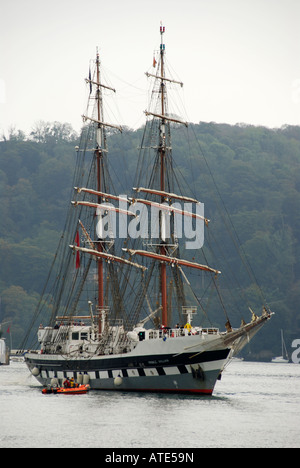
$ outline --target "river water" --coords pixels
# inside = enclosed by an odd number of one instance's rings
[[[24,363],[11,363],[9,367],[0,366],[0,448],[68,448],[98,447],[103,448],[159,448],[169,449],[240,447],[300,447],[300,365],[290,364],[273,364],[242,362],[232,362],[224,372],[222,380],[217,383],[213,397],[170,396],[155,394],[130,394],[92,391],[86,395],[43,395],[37,381],[31,376]]]

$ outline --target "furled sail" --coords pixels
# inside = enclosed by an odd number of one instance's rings
[[[112,211],[130,216],[136,217],[136,214],[130,211],[119,208],[112,205],[109,205],[104,203],[100,204],[91,202],[83,201],[72,201],[71,203],[75,206],[81,205],[93,208],[96,208],[97,210]]]
[[[172,265],[179,265],[193,268],[211,272],[217,274],[221,274],[221,272],[208,266],[199,264],[197,263],[186,260],[159,254],[142,250],[124,249],[123,250],[127,252],[131,255],[139,255],[157,260],[168,263]]]
[[[100,197],[111,199],[128,203],[128,199],[123,197],[102,192],[88,188],[83,188],[85,187],[80,188],[78,187],[74,187],[74,188],[77,192],[78,193],[84,192],[87,193]]]
[[[170,193],[165,191],[157,190],[151,188],[137,187],[139,188],[134,188],[132,189],[138,193],[141,192],[157,195],[168,198],[172,199],[172,198],[181,200],[182,201],[190,202],[198,204],[200,202],[199,201],[193,198],[185,196],[174,194],[176,193]]]
[[[79,247],[75,245],[69,245],[69,247],[75,251],[79,251],[95,256],[99,258],[102,258],[108,261],[115,261],[119,263],[122,263],[133,266],[140,269],[144,271],[148,269],[147,268],[143,266],[133,262],[127,260],[121,257],[91,249],[83,248],[84,247]]]
[[[206,224],[208,224],[209,220],[201,215],[197,214],[184,210],[178,209],[180,208],[175,207],[165,204],[154,202],[148,200],[142,199],[133,199],[133,204],[137,202],[140,203],[156,208],[160,210],[163,210],[175,213],[176,214],[187,216],[197,219],[201,219],[201,220],[205,221]]]

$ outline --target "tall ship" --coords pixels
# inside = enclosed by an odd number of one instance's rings
[[[226,310],[223,330],[209,322],[206,326],[199,324],[200,318],[206,316],[206,307],[192,288],[207,280],[218,291],[218,278],[222,275],[217,266],[205,261],[196,261],[200,256],[210,221],[205,217],[203,206],[191,193],[189,186],[184,192],[173,155],[171,132],[175,126],[188,127],[188,123],[169,111],[169,88],[181,87],[182,83],[168,75],[164,38],[165,28],[160,26],[160,48],[156,53],[151,71],[146,74],[152,85],[150,105],[146,113],[146,122],[140,148],[133,187],[128,195],[120,194],[114,189],[113,172],[122,177],[118,166],[111,167],[108,144],[112,133],[123,132],[121,127],[106,120],[104,113],[104,97],[116,91],[102,80],[102,66],[98,52],[87,80],[89,98],[79,145],[76,149],[76,161],[71,201],[64,231],[33,321],[43,321],[38,328],[38,347],[25,352],[25,361],[30,371],[44,387],[53,384],[60,385],[68,377],[89,385],[91,389],[108,391],[161,392],[211,395],[227,364],[243,348],[271,317],[272,313],[265,303],[260,304],[262,312],[256,313],[251,310],[249,322],[243,321],[238,328],[233,328]],[[220,296],[220,321],[223,316],[223,304]]]

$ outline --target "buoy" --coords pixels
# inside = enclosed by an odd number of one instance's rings
[[[52,378],[50,383],[51,387],[57,387],[59,386],[58,379],[56,378]]]
[[[84,384],[83,383],[83,374],[79,373],[77,376],[77,383],[80,385]]]
[[[37,377],[40,373],[40,370],[36,367],[34,367],[31,372],[33,376]]]
[[[123,380],[119,374],[114,380],[114,384],[115,386],[119,386],[122,385],[123,381]]]
[[[90,378],[88,374],[84,374],[83,377],[83,385],[85,385],[89,384],[89,382]]]

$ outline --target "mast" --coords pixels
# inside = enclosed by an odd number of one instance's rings
[[[96,148],[94,153],[95,161],[96,183],[96,190],[91,190],[82,188],[78,188],[78,192],[83,191],[96,195],[97,203],[88,205],[96,208],[96,217],[97,215],[97,209],[102,206],[102,201],[110,194],[106,194],[107,188],[107,184],[105,180],[104,155],[107,153],[105,131],[105,127],[117,128],[122,133],[122,127],[108,123],[104,123],[103,101],[102,94],[102,88],[103,88],[116,92],[116,90],[101,83],[100,65],[101,66],[99,54],[97,49],[96,60],[96,81],[91,79],[91,77],[85,81],[90,84],[91,90],[93,84],[96,88],[95,95],[96,106],[95,111],[97,116],[83,116],[84,121],[88,120],[92,122],[96,125]],[[104,272],[105,250],[103,240],[104,239],[98,238],[96,243],[97,259],[97,297],[97,307],[100,312],[104,307]],[[103,333],[101,320],[99,317],[99,334]],[[82,202],[78,202],[78,204],[83,204]]]
[[[167,216],[169,216],[171,209],[167,213],[162,205],[165,201],[166,197],[174,197],[184,200],[184,198],[170,193],[170,188],[168,184],[169,179],[168,174],[168,159],[171,149],[169,139],[169,126],[170,122],[179,123],[187,126],[187,123],[169,116],[167,106],[167,83],[174,83],[183,86],[183,83],[166,77],[165,64],[165,46],[164,41],[165,27],[161,25],[160,30],[161,39],[160,44],[160,60],[156,75],[146,73],[147,77],[155,77],[159,85],[158,90],[159,96],[157,104],[158,112],[145,111],[146,116],[151,116],[159,120],[159,138],[157,151],[158,177],[158,191],[154,188],[137,188],[134,190],[144,192],[160,196],[160,204],[151,203],[152,206],[157,206],[160,208],[159,219],[159,236],[160,242],[158,247],[160,258],[160,287],[162,318],[162,325],[169,326],[168,310],[167,283],[167,257],[169,256],[167,236]],[[146,205],[146,201],[138,200]],[[166,257],[166,261],[162,260]]]
[[[152,117],[151,123],[146,125],[143,141],[147,141],[150,145],[140,148],[147,150],[155,149],[155,157],[153,166],[149,165],[151,169],[150,177],[141,169],[137,172],[138,178],[138,185],[133,188],[134,192],[146,194],[144,199],[134,198],[129,199],[132,205],[137,202],[158,210],[159,216],[158,225],[159,229],[158,236],[155,231],[155,238],[158,237],[158,244],[149,243],[150,250],[122,249],[131,255],[138,255],[152,260],[152,266],[147,275],[147,281],[143,286],[142,297],[136,307],[136,316],[140,312],[146,289],[150,283],[154,266],[153,262],[157,262],[159,271],[158,299],[160,303],[161,315],[161,324],[167,327],[171,326],[171,297],[174,291],[168,285],[168,271],[172,267],[172,280],[169,285],[174,284],[179,305],[185,302],[180,272],[184,276],[181,267],[203,270],[211,274],[218,275],[220,271],[205,265],[181,259],[180,255],[174,256],[175,251],[179,248],[175,223],[175,215],[190,217],[194,219],[201,219],[207,227],[209,220],[199,213],[195,214],[187,209],[182,209],[170,203],[173,199],[196,204],[201,204],[196,199],[181,194],[181,188],[177,193],[178,180],[174,171],[172,158],[171,135],[170,123],[172,122],[188,126],[188,123],[169,114],[167,95],[167,87],[170,82],[182,86],[182,82],[174,80],[166,76],[166,66],[164,37],[165,27],[161,26],[160,31],[161,38],[159,63],[155,74],[146,73],[147,77],[155,78],[152,94],[155,99],[151,100],[149,108],[145,113],[147,117]],[[154,58],[153,65],[155,69],[157,63]]]
[[[105,291],[105,263],[116,262],[129,264],[109,251],[113,241],[108,248],[106,245],[102,221],[102,211],[113,211],[131,216],[136,216],[132,212],[107,205],[107,199],[126,201],[124,199],[108,193],[109,175],[106,165],[107,151],[106,135],[105,131],[106,127],[112,128],[122,132],[122,127],[109,123],[105,123],[104,117],[103,104],[102,88],[115,92],[117,91],[101,82],[101,64],[99,54],[97,49],[94,76],[89,73],[89,78],[84,81],[90,85],[90,97],[94,102],[92,115],[83,115],[83,120],[91,122],[95,144],[93,148],[93,187],[74,187],[77,193],[90,194],[88,199],[72,201],[73,206],[83,206],[95,210],[93,217],[95,242],[93,241],[82,223],[79,221],[85,238],[89,248],[80,248],[79,246],[69,245],[75,251],[90,255],[97,259],[96,307],[99,312],[98,329],[100,336],[103,332],[103,324],[101,318],[101,313],[107,305],[107,291]],[[89,200],[95,196],[95,202]]]
[[[163,41],[163,37],[165,32],[165,27],[161,25],[160,30],[161,38],[160,51],[161,61],[160,59],[161,71],[161,82],[160,86],[161,98],[161,114],[160,137],[160,145],[159,149],[160,157],[160,189],[163,193],[165,190],[165,163],[166,151],[165,110],[165,85],[164,78],[165,74],[164,65],[165,45]],[[162,317],[162,323],[164,326],[168,326],[168,313],[167,290],[167,275],[166,262],[161,262],[161,283]],[[160,218],[160,237],[162,242],[165,237],[163,232],[164,226],[163,217],[165,216],[161,211]],[[166,256],[167,252],[165,247],[162,243],[160,250],[161,255]],[[163,203],[165,197],[161,196],[161,202]]]
[[[100,63],[99,54],[97,50],[96,61],[97,85],[96,91],[97,113],[98,122],[97,125],[97,133],[96,137],[97,143],[97,147],[95,152],[96,164],[96,169],[97,191],[100,192],[102,191],[102,181],[101,168],[103,161],[103,147],[102,149],[103,141],[103,128],[100,122],[103,120],[102,95],[100,83]],[[98,278],[98,310],[100,311],[104,306],[104,273],[103,275],[104,268],[103,264],[103,260],[100,255],[97,262]],[[97,251],[101,254],[103,251],[103,245],[100,239],[97,243]],[[102,323],[99,319],[99,335],[102,331]],[[100,205],[101,203],[101,197],[99,194],[97,198]]]

